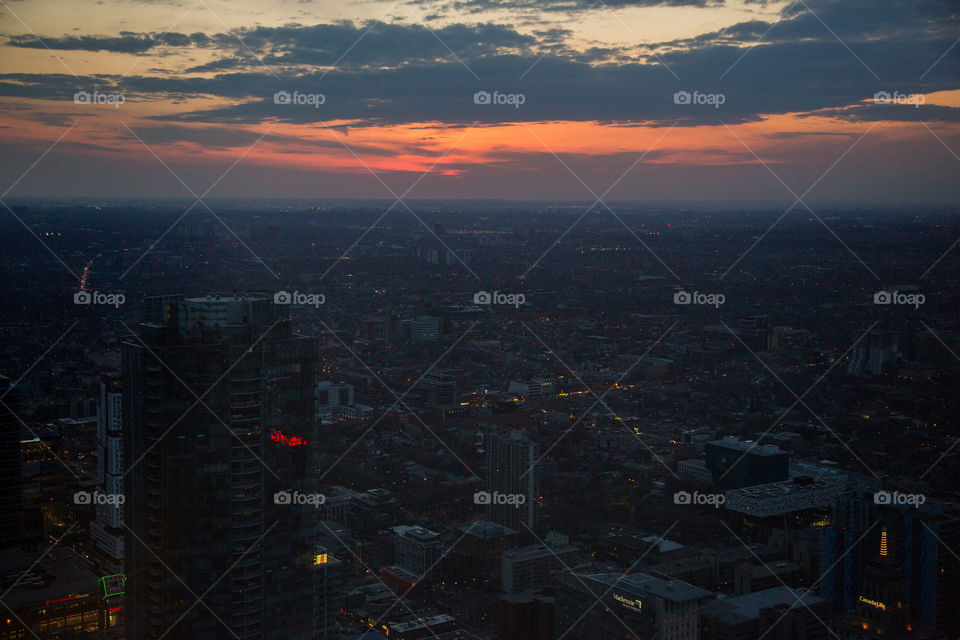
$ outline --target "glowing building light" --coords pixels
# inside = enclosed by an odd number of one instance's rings
[[[276,429],[270,429],[270,437],[272,441],[286,444],[291,447],[301,446],[306,444],[306,440],[298,436],[289,436]]]

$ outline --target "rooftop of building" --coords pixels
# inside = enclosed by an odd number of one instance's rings
[[[672,602],[685,602],[706,598],[713,594],[709,591],[705,590],[680,580],[663,578],[643,572],[624,576],[620,573],[588,574],[583,577],[608,585],[618,590],[629,592],[637,597],[652,596],[659,597]]]
[[[456,529],[474,538],[487,539],[519,534],[518,531],[509,528],[497,523],[487,520],[468,522],[455,525]]]
[[[748,452],[754,455],[768,456],[786,454],[777,445],[762,445],[757,442],[749,440],[745,441],[733,436],[726,436],[718,440],[710,441],[707,444]]]
[[[785,605],[792,608],[801,607],[810,607],[826,601],[813,591],[801,588],[795,589],[785,586],[779,586],[739,596],[719,599],[703,606],[700,612],[704,615],[738,615],[748,619],[758,618],[760,610],[781,605]]]

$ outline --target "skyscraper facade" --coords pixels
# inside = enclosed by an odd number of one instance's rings
[[[0,375],[0,438],[0,511],[3,515],[0,519],[0,548],[17,546],[20,542],[24,532],[22,457],[20,440],[21,428],[18,416],[22,397],[21,388],[5,376]]]
[[[537,464],[540,448],[521,431],[515,430],[507,433],[494,433],[486,443],[488,459],[489,519],[494,522],[521,532],[526,528],[538,531],[541,513],[540,504],[540,470]]]
[[[316,482],[316,400],[318,353],[315,339],[295,337],[269,296],[213,296],[170,301],[123,344],[123,425],[125,456],[127,606],[126,637],[132,640],[158,639],[162,636],[198,640],[237,638],[244,640],[313,640],[317,625]]]
[[[100,381],[97,408],[97,457],[98,491],[109,496],[123,496],[123,445],[122,422],[122,379],[119,373],[103,374]],[[96,517],[90,524],[90,534],[97,548],[103,568],[115,573],[123,572],[124,543],[123,524],[124,500],[110,499],[96,503]]]

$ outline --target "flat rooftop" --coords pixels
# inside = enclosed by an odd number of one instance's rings
[[[619,573],[608,573],[604,574],[590,574],[583,576],[589,579],[606,584],[620,590],[626,591],[638,597],[655,596],[674,602],[684,602],[706,598],[713,594],[709,591],[705,590],[680,580],[672,580],[661,578],[645,573],[638,573],[625,576]]]

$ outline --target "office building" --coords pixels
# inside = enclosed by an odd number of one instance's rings
[[[897,362],[901,357],[899,342],[899,333],[895,331],[874,330],[858,343],[851,353],[848,365],[847,372],[853,375],[878,376],[883,373],[884,369]]]
[[[406,570],[411,572],[420,579],[428,578],[430,574],[437,568],[438,562],[443,554],[443,547],[438,534],[419,526],[397,526],[392,528],[394,539],[395,564]]]
[[[851,488],[835,507],[832,525],[824,530],[820,565],[828,571],[821,580],[820,593],[829,603],[834,616],[857,608],[865,575],[865,569],[878,549],[881,526],[886,526],[889,535],[888,546],[902,568],[904,578],[900,600],[908,604],[910,623],[945,633],[951,638],[960,637],[960,561],[954,550],[960,547],[960,504],[929,498],[921,505],[900,504],[888,498],[892,492],[878,492],[875,488],[858,486]]]
[[[123,451],[122,428],[122,376],[118,373],[103,374],[100,381],[97,408],[97,448],[98,492],[110,496],[123,496]],[[102,567],[114,573],[123,573],[124,543],[123,518],[124,500],[109,500],[96,504],[96,517],[90,524],[90,534],[96,548],[98,559]]]
[[[566,567],[576,567],[581,553],[580,549],[561,540],[558,544],[545,544],[538,543],[524,547],[503,551],[501,559],[501,587],[504,592],[511,593],[541,589],[551,584],[553,572],[562,570]]]
[[[528,591],[521,593],[509,593],[501,597],[497,606],[497,640],[555,640],[554,627],[555,601],[554,597]]]
[[[711,596],[710,592],[681,581],[645,573],[626,575],[618,573],[578,574],[564,572],[556,574],[555,590],[556,604],[556,632],[572,640],[634,640],[638,638],[662,640],[696,640],[699,636],[699,608],[704,600]]]
[[[330,381],[320,381],[317,387],[317,411],[319,416],[328,418],[340,412],[341,409],[354,404],[354,396],[355,394],[353,385],[347,384],[342,382],[336,384]]]
[[[318,514],[316,507],[316,401],[318,354],[316,339],[295,336],[269,296],[214,296],[168,301],[162,316],[139,325],[138,336],[123,341],[122,423],[124,449],[127,594],[126,637],[139,640],[155,640],[163,636],[195,640],[235,637],[244,640],[312,640],[317,622],[315,554]],[[204,595],[204,606],[190,607],[195,600],[190,591]],[[284,624],[275,623],[279,611]]]
[[[339,640],[340,636],[337,619],[342,602],[344,587],[344,567],[342,562],[323,547],[318,547],[314,561],[316,575],[316,596],[314,605],[317,617],[315,640]]]
[[[457,394],[457,383],[450,375],[440,372],[431,372],[424,376],[421,384],[425,406],[433,408],[446,405],[452,405],[456,403],[458,399]]]
[[[413,319],[410,326],[411,340],[415,342],[436,342],[439,340],[441,328],[440,317],[421,315]]]
[[[926,629],[910,622],[910,606],[904,599],[904,571],[896,556],[896,546],[885,526],[881,528],[878,544],[871,559],[864,569],[862,582],[854,611],[840,617],[835,627],[838,637],[847,640],[921,640],[946,639],[947,635]]]
[[[13,547],[19,545],[24,534],[23,473],[23,465],[21,445],[21,425],[19,415],[21,409],[22,389],[5,376],[0,375],[0,443],[0,511],[3,515],[0,519],[0,548]]]
[[[762,637],[772,640],[826,640],[832,637],[828,626],[828,607],[826,601],[812,591],[804,589],[795,589],[781,585],[741,596],[720,599],[703,605],[700,610],[701,622],[700,640],[755,640]]]
[[[48,552],[24,552],[18,549],[7,549],[0,551],[0,564],[3,568],[0,581],[4,585],[3,602],[6,608],[0,622],[0,640],[22,640],[30,638],[52,639],[82,637],[103,637],[95,634],[120,627],[123,606],[123,576],[99,576],[91,571],[85,559],[70,548],[56,547]]]
[[[528,438],[523,431],[514,430],[507,433],[500,432],[492,434],[487,440],[488,488],[488,519],[504,526],[524,533],[527,528],[537,531],[540,523],[540,469],[536,463],[539,457],[539,446]]]
[[[728,436],[719,440],[707,442],[705,446],[705,463],[710,472],[717,487],[724,489],[733,489],[788,480],[789,472],[789,454],[781,450],[776,445],[763,445],[750,441],[742,441],[736,437]]]

